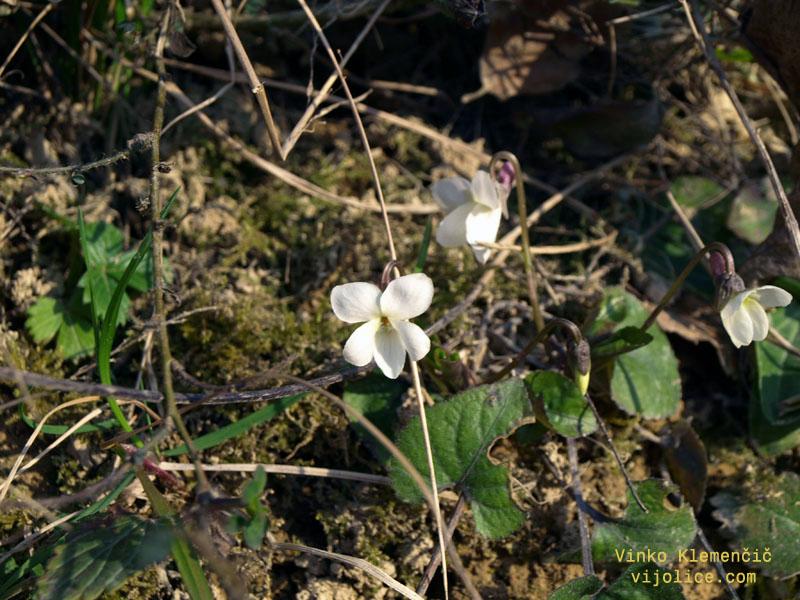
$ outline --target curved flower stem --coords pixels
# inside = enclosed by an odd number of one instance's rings
[[[498,381],[507,375],[523,361],[536,345],[544,341],[557,328],[561,328],[567,331],[577,345],[582,339],[584,339],[577,325],[569,320],[561,318],[554,318],[538,329],[536,336],[519,352],[509,365],[497,373],[486,378],[482,383],[485,384],[493,383]]]
[[[387,242],[392,262],[398,259],[387,209],[378,172],[367,135],[356,103],[351,92],[339,60],[317,19],[305,0],[297,0],[304,13],[330,58],[352,111],[355,124],[369,163],[376,194],[380,207],[387,238]],[[448,546],[445,540],[444,522],[439,501],[433,457],[425,415],[425,407],[419,370],[415,362],[409,360],[421,420],[430,479],[434,515],[436,523],[442,563],[442,574],[445,600],[449,598],[446,551]],[[400,271],[395,265],[391,270],[396,277],[400,277]]]
[[[527,207],[524,186],[523,175],[519,161],[513,153],[506,151],[500,151],[492,156],[489,168],[490,174],[494,175],[494,169],[499,161],[509,162],[513,166],[515,173],[515,180],[522,245],[522,252],[529,297],[533,314],[533,319],[537,331],[541,331],[544,327],[544,321],[539,303],[530,245],[530,240],[527,222]]]
[[[725,245],[719,242],[712,242],[704,247],[695,254],[683,270],[640,328],[641,332],[646,332],[655,321],[657,317],[674,296],[679,290],[690,273],[699,262],[708,254],[715,251],[721,255],[725,263],[725,273],[729,274],[735,272],[734,262],[732,254],[729,248]]]

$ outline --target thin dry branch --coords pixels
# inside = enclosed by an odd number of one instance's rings
[[[258,104],[264,118],[268,134],[273,150],[277,153],[281,160],[285,160],[286,156],[281,148],[280,135],[272,115],[265,87],[260,81],[240,39],[221,0],[212,0],[212,6],[222,22],[226,34],[233,47],[235,52],[247,75],[253,93],[256,97]]]
[[[55,174],[70,174],[87,172],[94,169],[113,165],[129,158],[132,152],[146,150],[152,144],[152,135],[148,133],[141,133],[128,141],[127,148],[119,151],[109,156],[86,163],[76,163],[69,165],[50,167],[22,167],[0,166],[0,173],[19,176],[35,176]]]
[[[342,563],[362,570],[371,576],[380,581],[406,598],[413,600],[424,600],[423,597],[393,578],[384,571],[375,566],[363,559],[307,546],[298,544],[272,542],[271,545],[275,550],[288,551],[297,551],[337,561]]]
[[[724,90],[730,99],[741,122],[748,134],[767,172],[768,178],[779,202],[780,209],[796,255],[800,259],[800,227],[787,197],[776,168],[764,143],[749,117],[715,53],[714,48],[705,28],[703,17],[699,10],[696,0],[680,0],[690,27],[695,38],[712,70],[716,73]]]
[[[6,69],[26,40],[39,23],[43,20],[56,5],[55,3],[48,2],[33,20],[29,26],[17,42],[8,55],[2,65],[0,65],[0,78],[1,78]]]
[[[201,464],[202,469],[207,472],[255,472],[260,466],[266,473],[329,478],[357,481],[382,485],[391,485],[391,479],[385,476],[375,475],[368,473],[362,473],[338,469],[332,469],[317,467],[275,464],[251,463],[227,463],[223,464]],[[166,471],[176,471],[181,472],[192,471],[194,466],[186,463],[162,462],[157,466]]]
[[[298,141],[316,112],[324,101],[329,97],[330,92],[338,77],[337,73],[332,73],[317,93],[313,93],[311,101],[303,114],[287,138],[282,148],[283,155],[287,157]],[[370,18],[354,41],[345,55],[341,58],[340,66],[343,70],[374,25],[377,20],[383,13],[391,0],[382,0],[375,10]]]

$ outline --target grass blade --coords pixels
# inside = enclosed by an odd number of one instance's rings
[[[300,400],[306,394],[299,394],[278,400],[251,414],[244,418],[223,427],[215,431],[199,437],[193,440],[194,448],[199,451],[213,447],[242,434],[249,429],[257,425],[270,420]],[[165,457],[172,457],[187,453],[188,449],[184,443],[177,447],[169,449],[161,454]]]
[[[183,534],[180,534],[172,543],[171,552],[188,592],[193,600],[214,600],[209,583],[196,556],[195,556]],[[175,511],[142,470],[137,470],[137,477],[142,484],[143,488],[155,511],[159,516],[170,518],[175,516]]]

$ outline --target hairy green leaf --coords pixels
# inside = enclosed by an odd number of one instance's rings
[[[610,385],[611,398],[619,408],[632,415],[637,414],[647,418],[664,418],[674,414],[681,400],[681,385],[677,360],[666,336],[655,324],[647,332],[654,339],[648,345],[618,357],[614,362]],[[640,326],[647,318],[649,313],[635,297],[620,288],[610,288],[605,294],[596,320],[590,328],[590,336],[610,331],[617,331],[629,326]]]
[[[123,292],[125,287],[119,280],[109,275],[104,266],[89,267],[77,284],[83,289],[82,299],[84,304],[91,304],[91,295],[95,295],[93,305],[96,317],[99,321],[103,320],[110,307],[114,292],[121,284]],[[120,306],[117,313],[116,324],[121,325],[127,321],[130,301],[126,293],[122,293],[120,300]]]
[[[628,490],[628,505],[624,517],[617,521],[599,524],[595,529],[592,542],[592,551],[596,560],[615,563],[628,561],[628,551],[632,552],[633,561],[657,560],[661,563],[663,556],[659,559],[655,555],[662,551],[669,561],[677,552],[686,548],[693,542],[696,532],[696,524],[691,506],[686,502],[679,509],[672,504],[671,496],[678,489],[659,480],[651,479],[634,484],[638,494],[649,512],[642,511]]]
[[[118,228],[111,224],[102,222],[87,224],[85,225],[86,236],[82,243],[85,260],[89,268],[109,263],[112,259],[123,251],[123,244],[124,238],[122,233]]]
[[[526,417],[531,417],[531,408],[525,384],[519,379],[509,379],[496,384],[476,387],[439,402],[426,411],[438,485],[441,489],[456,487],[465,493],[469,499],[478,531],[491,538],[498,538],[510,534],[522,524],[523,516],[510,497],[507,469],[492,463],[487,454],[498,437],[509,435]],[[398,446],[425,478],[430,478],[419,418],[414,418],[398,437]],[[423,497],[414,482],[394,458],[390,463],[390,474],[399,496],[408,501],[418,501]]]
[[[603,583],[599,578],[594,575],[589,575],[571,581],[557,589],[548,596],[548,600],[593,600],[595,594],[603,588]]]
[[[538,371],[527,376],[525,380],[533,399],[533,404],[537,419],[553,430],[565,437],[579,437],[589,435],[597,429],[598,425],[592,410],[577,385],[571,380],[558,373],[551,371]]]
[[[253,508],[260,503],[261,496],[265,488],[267,479],[265,469],[259,465],[254,473],[252,478],[245,487],[242,493],[242,499],[246,507]]]
[[[115,589],[130,576],[167,557],[174,537],[171,525],[163,520],[146,520],[133,516],[125,516],[112,521],[106,520],[89,523],[70,532],[56,548],[38,585],[38,591],[42,600],[91,600]]]
[[[74,358],[88,354],[93,351],[95,343],[94,332],[91,322],[87,319],[68,311],[64,316],[64,320],[58,334],[57,345],[66,359]]]
[[[778,208],[777,198],[768,178],[765,177],[759,181],[749,181],[743,186],[734,199],[726,223],[727,227],[747,242],[756,245],[764,241],[771,233]]]
[[[32,337],[37,343],[47,343],[57,334],[64,321],[64,315],[65,309],[61,301],[49,296],[42,296],[27,311],[28,317],[26,321],[26,326]]]
[[[770,481],[759,480],[757,484],[746,492],[720,492],[711,498],[711,502],[715,507],[714,516],[724,524],[727,532],[733,539],[731,546],[733,551],[749,548],[751,561],[741,559],[755,568],[759,568],[767,576],[785,578],[800,574],[800,491],[800,476],[791,472],[787,472]],[[767,548],[771,554],[769,562],[765,562],[762,553]],[[755,549],[760,550],[757,563]]]

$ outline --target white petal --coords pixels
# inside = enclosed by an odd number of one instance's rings
[[[411,360],[417,361],[423,358],[430,350],[430,341],[428,337],[420,327],[414,324],[404,320],[396,320],[391,322],[397,331]]]
[[[437,228],[436,239],[439,244],[444,247],[457,247],[467,243],[466,234],[466,221],[468,216],[475,205],[475,203],[471,201],[457,208],[448,214],[442,221]]]
[[[496,239],[501,219],[501,209],[490,210],[482,206],[476,206],[470,213],[466,220],[466,238],[468,243],[472,245],[481,242],[488,242],[493,243]]]
[[[753,295],[764,308],[786,307],[792,302],[792,295],[788,292],[776,286],[767,285],[755,289]]]
[[[365,366],[371,362],[375,353],[375,339],[376,333],[380,325],[380,321],[376,319],[367,322],[357,328],[350,336],[345,345],[343,354],[346,361],[356,366]]]
[[[497,209],[501,207],[500,199],[498,193],[498,186],[487,171],[478,170],[473,177],[471,185],[473,196],[473,200],[477,203],[491,209]]]
[[[753,325],[750,317],[746,310],[742,306],[745,300],[751,295],[752,291],[744,291],[731,298],[722,309],[721,313],[721,317],[723,325],[735,346],[738,347],[749,345],[752,341],[753,337]]]
[[[390,282],[380,299],[380,308],[383,315],[393,319],[401,320],[413,318],[425,312],[430,306],[434,292],[432,280],[423,273],[416,273],[400,277]]]
[[[385,376],[391,379],[396,379],[402,371],[405,361],[406,351],[398,331],[393,328],[380,327],[375,336],[375,349],[374,358],[377,365],[381,370]]]
[[[447,214],[460,206],[471,201],[471,193],[470,182],[462,177],[451,177],[435,182],[430,189],[435,201]]]
[[[767,336],[769,332],[769,320],[764,309],[756,299],[756,295],[752,294],[742,305],[742,309],[746,311],[752,323],[752,337],[753,341],[763,341]]]
[[[348,323],[357,323],[372,320],[380,317],[380,308],[379,303],[381,292],[379,288],[372,283],[356,282],[341,285],[334,287],[331,293],[331,303],[334,312],[339,319]]]
[[[487,262],[492,253],[492,249],[488,248],[478,245],[472,245],[471,247],[477,262],[482,265]]]

